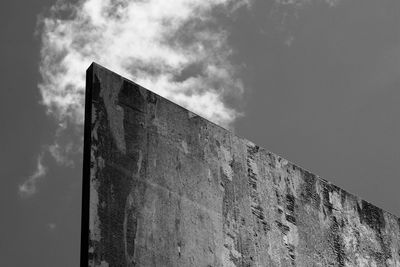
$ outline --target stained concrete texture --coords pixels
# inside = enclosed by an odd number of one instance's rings
[[[400,248],[399,219],[302,168],[242,138],[94,63],[87,71],[82,235],[82,266],[240,266],[400,266]]]

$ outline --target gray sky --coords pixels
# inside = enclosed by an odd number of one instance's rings
[[[212,80],[207,86],[215,84],[228,89],[212,91],[222,94],[221,102],[213,102],[214,106],[222,105],[222,112],[211,108],[207,116],[220,116],[220,122],[230,123],[238,134],[270,150],[392,213],[400,215],[400,204],[398,164],[400,160],[400,14],[400,2],[396,0],[353,0],[331,1],[332,6],[322,0],[296,1],[292,4],[284,4],[273,1],[255,0],[250,7],[241,7],[234,11],[215,8],[209,10],[216,21],[196,27],[196,20],[191,20],[186,29],[202,31],[210,35],[200,41],[213,52],[205,52],[186,65],[178,78],[201,77],[192,81],[202,83]],[[78,266],[80,230],[81,172],[81,155],[77,149],[81,132],[79,119],[62,119],[56,111],[47,116],[48,106],[39,104],[42,98],[37,85],[44,82],[39,70],[42,32],[36,26],[39,13],[49,17],[48,9],[56,2],[51,0],[32,1],[1,1],[0,6],[0,24],[2,35],[0,44],[2,83],[0,111],[2,125],[0,159],[3,163],[1,169],[0,204],[3,215],[0,221],[0,258],[10,266]],[[35,181],[36,191],[22,195],[18,188],[37,171],[39,157],[44,170]],[[209,63],[214,51],[218,58],[211,62],[220,69],[229,69],[227,76],[216,77],[199,70]],[[171,97],[184,95],[187,84],[164,83],[165,88],[176,85],[181,90]],[[208,41],[226,36],[222,45],[207,46]],[[119,71],[118,66],[103,57],[105,66]],[[195,43],[197,40],[185,41],[185,31],[176,36],[181,42]],[[190,105],[190,99],[176,97],[175,101]],[[50,147],[59,144],[59,153],[51,153]],[[132,71],[131,76],[138,75],[138,80],[144,82],[142,74]],[[176,71],[181,67],[168,65],[167,70]],[[238,119],[233,115],[232,110],[243,113]],[[233,51],[229,55],[222,52],[227,46]],[[224,81],[227,77],[235,81],[235,85]],[[85,71],[89,64],[82,64],[81,71]],[[71,142],[75,143],[70,150],[66,149]],[[160,93],[171,96],[168,90]],[[211,25],[213,30],[203,30]],[[152,67],[152,74],[159,69]],[[214,31],[217,25],[221,31]]]

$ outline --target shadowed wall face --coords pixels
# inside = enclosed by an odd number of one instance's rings
[[[82,264],[92,266],[370,266],[400,266],[399,248],[400,244],[399,221],[396,217],[366,202],[276,155],[246,140],[135,84],[93,63],[87,73],[87,88],[85,129],[83,218],[82,225]]]

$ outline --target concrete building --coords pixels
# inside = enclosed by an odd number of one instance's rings
[[[84,157],[81,266],[202,266],[207,267],[238,266],[400,266],[400,220],[393,215],[353,195],[304,169],[249,141],[240,137],[98,65],[92,64],[87,72]]]

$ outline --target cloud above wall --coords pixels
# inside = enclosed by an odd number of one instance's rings
[[[138,1],[116,0],[84,0],[72,5],[62,0],[53,6],[49,15],[41,18],[41,52],[40,73],[43,81],[39,84],[43,104],[47,107],[48,112],[61,122],[68,121],[79,125],[83,124],[84,84],[85,70],[93,60],[122,75],[132,79],[143,86],[186,107],[220,125],[229,126],[240,113],[228,106],[224,100],[227,95],[240,97],[243,92],[243,85],[230,58],[233,52],[227,41],[228,32],[216,23],[216,19],[211,12],[217,8],[229,15],[247,2],[242,0],[176,0],[172,1],[156,0]]]
[[[85,70],[94,61],[110,69],[224,127],[230,128],[241,112],[229,105],[227,99],[240,99],[244,92],[244,86],[240,78],[238,67],[230,60],[234,52],[228,41],[229,31],[220,24],[218,16],[230,17],[243,7],[251,7],[253,0],[175,0],[171,1],[159,0],[78,0],[73,2],[65,0],[58,0],[50,9],[46,15],[39,16],[38,30],[41,40],[39,71],[41,76],[41,81],[38,85],[41,96],[41,102],[46,108],[48,114],[55,119],[57,127],[53,140],[41,150],[38,168],[18,190],[27,196],[36,193],[36,182],[47,174],[42,163],[42,155],[46,153],[60,166],[74,167],[76,159],[81,159],[82,147],[82,132],[84,103]],[[338,0],[297,0],[289,1],[275,0],[275,5],[300,7],[304,4],[314,1],[326,1],[334,3]]]
[[[84,102],[85,70],[92,62],[96,62],[181,105],[197,113],[222,126],[229,127],[241,113],[226,104],[225,97],[241,98],[243,91],[243,85],[238,75],[238,70],[230,59],[233,52],[227,41],[228,33],[217,21],[214,11],[218,10],[220,15],[228,16],[240,8],[249,5],[248,0],[176,0],[172,1],[158,0],[80,0],[73,2],[65,0],[59,0],[52,6],[47,14],[39,16],[37,31],[41,39],[39,71],[42,79],[38,85],[41,96],[41,102],[46,108],[48,114],[55,119],[57,127],[53,139],[49,144],[45,144],[39,154],[37,169],[19,187],[19,195],[27,197],[36,193],[36,183],[46,175],[47,169],[42,162],[43,154],[48,154],[58,166],[73,167],[77,159],[81,160],[82,146],[82,129],[84,114]]]
[[[176,0],[172,1],[158,0],[79,0],[74,3],[64,0],[58,0],[46,16],[41,16],[39,20],[39,32],[41,36],[41,59],[39,67],[42,80],[38,86],[40,90],[43,104],[60,125],[72,125],[79,126],[83,125],[85,69],[94,61],[185,107],[216,123],[229,128],[241,112],[228,105],[226,99],[240,99],[244,91],[238,68],[230,59],[234,52],[228,41],[229,31],[218,21],[218,16],[230,17],[242,7],[250,7],[255,0]],[[273,4],[277,7],[300,8],[306,4],[317,2],[324,2],[334,6],[339,0],[275,0]],[[62,160],[61,147],[54,143],[52,153]],[[284,9],[279,13],[288,15]],[[55,134],[61,137],[62,131]]]

